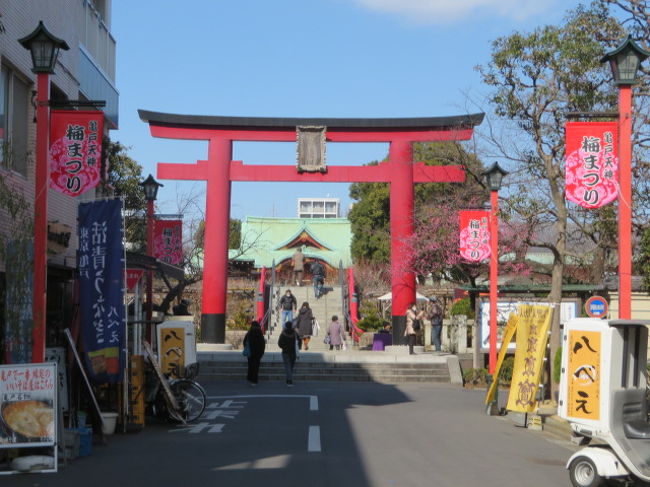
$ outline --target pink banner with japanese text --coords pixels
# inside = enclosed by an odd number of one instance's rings
[[[472,262],[481,262],[489,258],[491,254],[490,241],[489,220],[490,216],[489,211],[481,210],[462,210],[460,213],[460,255],[466,260]]]
[[[154,227],[154,256],[158,259],[169,264],[176,265],[181,264],[183,259],[182,238],[182,220],[155,220]]]
[[[61,193],[75,197],[97,186],[100,180],[101,170],[102,136],[104,115],[102,111],[53,110],[51,114],[49,159],[50,171],[50,187]]]
[[[618,134],[616,122],[566,122],[566,132],[565,195],[567,200],[571,201],[585,208],[592,209],[601,207],[615,201],[618,195]]]

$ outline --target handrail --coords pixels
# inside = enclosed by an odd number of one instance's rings
[[[351,337],[354,343],[359,344],[361,335],[363,334],[363,330],[357,327],[355,320],[351,315],[350,310],[350,298],[348,288],[346,285],[345,273],[343,272],[342,261],[339,264],[339,283],[341,287],[342,301],[342,313],[346,322],[348,323],[348,329]]]

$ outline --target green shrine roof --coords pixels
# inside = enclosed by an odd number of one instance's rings
[[[255,268],[265,267],[270,268],[275,260],[276,265],[287,259],[291,258],[297,248],[302,247],[305,257],[322,259],[334,267],[338,267],[340,261],[345,268],[352,265],[350,250],[352,235],[350,222],[345,218],[284,218],[262,217],[247,217],[242,221],[241,232],[241,245],[240,250],[229,250],[229,257],[237,261],[244,261],[253,262]]]

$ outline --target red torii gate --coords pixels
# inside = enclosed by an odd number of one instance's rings
[[[402,343],[408,305],[415,301],[415,275],[407,269],[410,258],[406,242],[414,231],[414,183],[443,182],[464,182],[465,174],[461,166],[430,166],[412,162],[412,143],[471,139],[474,126],[481,124],[484,114],[448,117],[369,119],[226,117],[170,114],[139,110],[140,119],[149,124],[152,137],[208,141],[208,159],[191,164],[158,163],[157,177],[162,179],[202,180],[207,182],[201,332],[203,341],[210,343],[224,343],[227,284],[228,237],[231,181],[290,182],[383,182],[390,184],[390,204],[392,315],[394,343]],[[330,166],[323,172],[299,172],[295,165],[252,165],[232,160],[232,141],[256,141],[295,142],[297,127],[326,127],[326,140],[333,142],[389,142],[389,160],[374,166]]]

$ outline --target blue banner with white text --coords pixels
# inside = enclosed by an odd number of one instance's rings
[[[80,203],[78,232],[79,236],[78,265],[80,284],[80,306],[81,332],[88,371],[91,378],[96,382],[109,382],[113,383],[121,381],[125,363],[125,336],[126,327],[123,295],[124,285],[124,258],[122,212],[122,203],[119,199]]]

